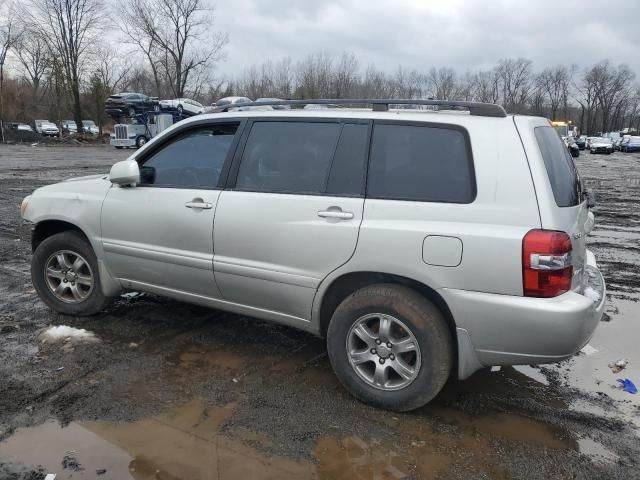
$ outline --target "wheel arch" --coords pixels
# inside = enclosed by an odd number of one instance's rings
[[[87,235],[81,228],[74,224],[66,221],[54,219],[49,219],[38,222],[35,226],[32,234],[31,241],[32,251],[35,251],[39,244],[47,238],[53,235],[67,231],[74,231],[79,234],[91,245],[92,243]]]
[[[445,300],[437,291],[425,284],[416,280],[399,275],[387,273],[367,271],[346,273],[332,280],[329,286],[325,289],[321,299],[318,314],[318,331],[321,336],[325,337],[333,313],[339,304],[350,294],[363,287],[379,283],[387,283],[405,286],[419,293],[434,304],[443,315],[450,333],[454,350],[454,360],[458,359],[458,346],[455,320]],[[454,361],[454,372],[457,367],[457,361]]]
[[[97,239],[92,240],[87,234],[84,229],[74,223],[65,220],[57,219],[45,219],[36,223],[32,233],[31,241],[32,251],[35,251],[38,246],[45,240],[53,235],[64,232],[71,231],[75,232],[79,235],[89,244],[96,254],[103,293],[108,296],[114,296],[120,293],[122,288],[119,282],[113,277],[104,263],[102,257],[101,245]]]

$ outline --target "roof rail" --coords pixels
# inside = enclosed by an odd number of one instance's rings
[[[272,106],[301,106],[313,104],[316,105],[339,106],[368,105],[372,106],[373,111],[388,111],[390,106],[401,105],[421,105],[438,107],[438,110],[452,109],[455,110],[464,109],[468,110],[470,114],[475,116],[496,117],[506,117],[507,115],[503,107],[495,104],[474,102],[459,101],[437,100],[407,99],[306,99],[304,100],[279,100],[255,102],[249,102],[230,104],[215,108],[212,112],[226,112],[230,109],[249,107]]]

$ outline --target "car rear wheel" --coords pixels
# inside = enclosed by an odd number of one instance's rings
[[[355,397],[374,406],[397,411],[408,411],[426,404],[442,389],[448,378],[453,362],[452,339],[443,316],[435,306],[420,294],[404,286],[389,284],[379,284],[362,288],[345,299],[334,312],[327,333],[327,343],[329,358],[339,380]]]
[[[136,147],[139,148],[140,148],[145,145],[147,141],[145,136],[139,136],[136,140]]]
[[[136,110],[132,107],[130,107],[128,111],[128,116],[130,117],[134,117],[136,114]]]
[[[177,110],[178,113],[181,114],[183,113],[183,107],[182,105],[178,105]]]
[[[75,232],[68,231],[52,235],[40,243],[34,252],[31,267],[31,273],[33,285],[40,297],[47,306],[55,311],[65,314],[82,316],[95,314],[103,309],[111,300],[102,293],[97,260],[91,245],[82,236]]]

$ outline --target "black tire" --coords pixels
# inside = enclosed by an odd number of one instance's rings
[[[135,108],[131,107],[128,110],[128,116],[130,117],[134,117],[136,115],[136,111]]]
[[[183,114],[183,107],[182,105],[178,105],[177,110],[177,111],[179,114]]]
[[[345,299],[334,312],[327,333],[327,345],[330,362],[338,378],[346,389],[359,399],[374,406],[395,411],[408,411],[423,406],[435,397],[446,383],[452,368],[454,351],[451,335],[445,320],[440,311],[423,296],[410,288],[393,284],[377,284],[358,290]],[[403,388],[395,390],[384,390],[376,388],[361,378],[350,363],[347,348],[347,339],[352,326],[359,319],[368,314],[378,313],[392,316],[404,323],[415,337],[420,348],[420,367],[413,381]]]
[[[116,149],[121,149],[124,147],[120,146],[115,146]]]
[[[142,136],[138,136],[136,140],[136,148],[138,148],[138,149],[145,145],[147,141],[146,137]]]
[[[40,298],[48,307],[57,312],[69,315],[82,316],[89,316],[102,311],[111,300],[103,294],[100,280],[97,260],[91,245],[78,232],[68,231],[50,236],[40,243],[34,252],[31,265],[31,272],[32,282]],[[45,277],[45,269],[48,259],[55,253],[62,250],[70,251],[81,255],[88,262],[93,278],[93,286],[87,297],[76,303],[67,303],[56,297],[49,286]]]

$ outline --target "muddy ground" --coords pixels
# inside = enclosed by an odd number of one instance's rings
[[[322,340],[292,329],[148,295],[121,297],[101,315],[86,319],[63,316],[48,311],[35,294],[29,278],[29,226],[21,223],[17,205],[35,188],[73,176],[106,172],[111,164],[131,153],[104,147],[56,147],[0,146],[0,479],[38,479],[55,472],[58,479],[105,479],[334,478],[579,479],[640,478],[640,397],[616,389],[616,379],[628,377],[640,385],[640,164],[640,155],[618,153],[608,156],[582,154],[577,162],[583,178],[598,194],[597,225],[589,242],[598,257],[609,287],[606,315],[589,345],[595,349],[558,365],[483,370],[464,382],[451,381],[430,405],[409,414],[390,413],[362,405],[343,390],[331,372]],[[93,331],[101,341],[90,345],[41,345],[36,334],[47,325],[68,325]],[[623,357],[630,360],[628,367],[615,375],[606,365]]]

